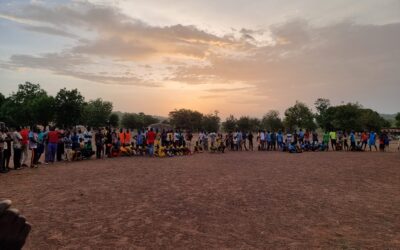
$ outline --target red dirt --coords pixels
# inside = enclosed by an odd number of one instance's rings
[[[25,249],[46,249],[63,248],[67,249],[98,248],[159,248],[163,249],[212,248],[368,248],[400,248],[400,153],[352,153],[338,152],[291,154],[276,152],[229,152],[223,155],[206,153],[192,156],[166,159],[131,158],[85,161],[67,164],[61,163],[36,169],[27,169],[0,176],[0,197],[13,199],[13,207],[19,208],[33,226]]]

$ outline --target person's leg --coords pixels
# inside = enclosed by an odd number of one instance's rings
[[[54,163],[55,161],[56,154],[57,150],[57,144],[55,143],[51,143],[49,144],[50,146],[50,162]]]
[[[4,166],[8,169],[9,169],[9,165],[11,156],[11,150],[9,147],[6,151],[4,159]]]
[[[14,149],[14,169],[18,169],[21,168],[21,149]]]
[[[6,170],[4,162],[4,153],[3,149],[0,149],[0,171],[2,172],[6,172]]]

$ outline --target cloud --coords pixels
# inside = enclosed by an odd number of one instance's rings
[[[68,32],[64,30],[58,29],[52,27],[46,26],[39,26],[27,25],[29,26],[24,26],[24,30],[25,29],[29,31],[37,32],[46,34],[51,35],[61,36],[71,38],[78,38],[78,36]]]
[[[71,34],[78,34],[74,45],[61,51],[37,56],[29,55],[13,55],[8,62],[3,62],[0,67],[17,68],[21,67],[45,69],[56,73],[108,84],[125,84],[159,86],[151,83],[162,81],[190,84],[227,84],[227,88],[210,88],[208,92],[216,92],[220,97],[227,93],[232,93],[252,96],[256,103],[264,103],[267,96],[270,102],[281,99],[291,104],[298,99],[304,100],[310,103],[318,97],[330,97],[335,100],[367,101],[377,97],[384,100],[397,98],[394,93],[400,93],[400,72],[397,68],[400,63],[400,23],[377,25],[357,24],[350,21],[342,21],[317,27],[310,24],[308,20],[296,18],[260,29],[243,28],[231,34],[213,34],[192,25],[183,25],[155,26],[125,15],[115,8],[78,2],[50,7],[40,4],[30,5],[15,11],[0,14],[0,16],[23,24],[25,29],[60,36],[72,37]],[[105,70],[93,70],[96,66],[100,67],[105,59],[112,67],[106,68],[110,75],[99,74]],[[147,73],[124,75],[125,68],[134,69],[135,65]],[[241,84],[250,88],[228,88],[231,83]],[[390,104],[399,104],[397,100]],[[148,65],[151,67],[143,67],[139,65]],[[156,80],[153,76],[160,76]]]

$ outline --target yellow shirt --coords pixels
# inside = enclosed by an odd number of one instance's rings
[[[329,133],[329,135],[332,140],[336,140],[336,132],[333,131]]]

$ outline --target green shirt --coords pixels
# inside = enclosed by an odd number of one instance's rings
[[[336,132],[333,131],[329,133],[330,139],[335,140],[336,140],[337,136],[336,138]]]
[[[327,133],[326,132],[323,136],[323,143],[326,143],[324,144],[329,143],[330,135]]]

